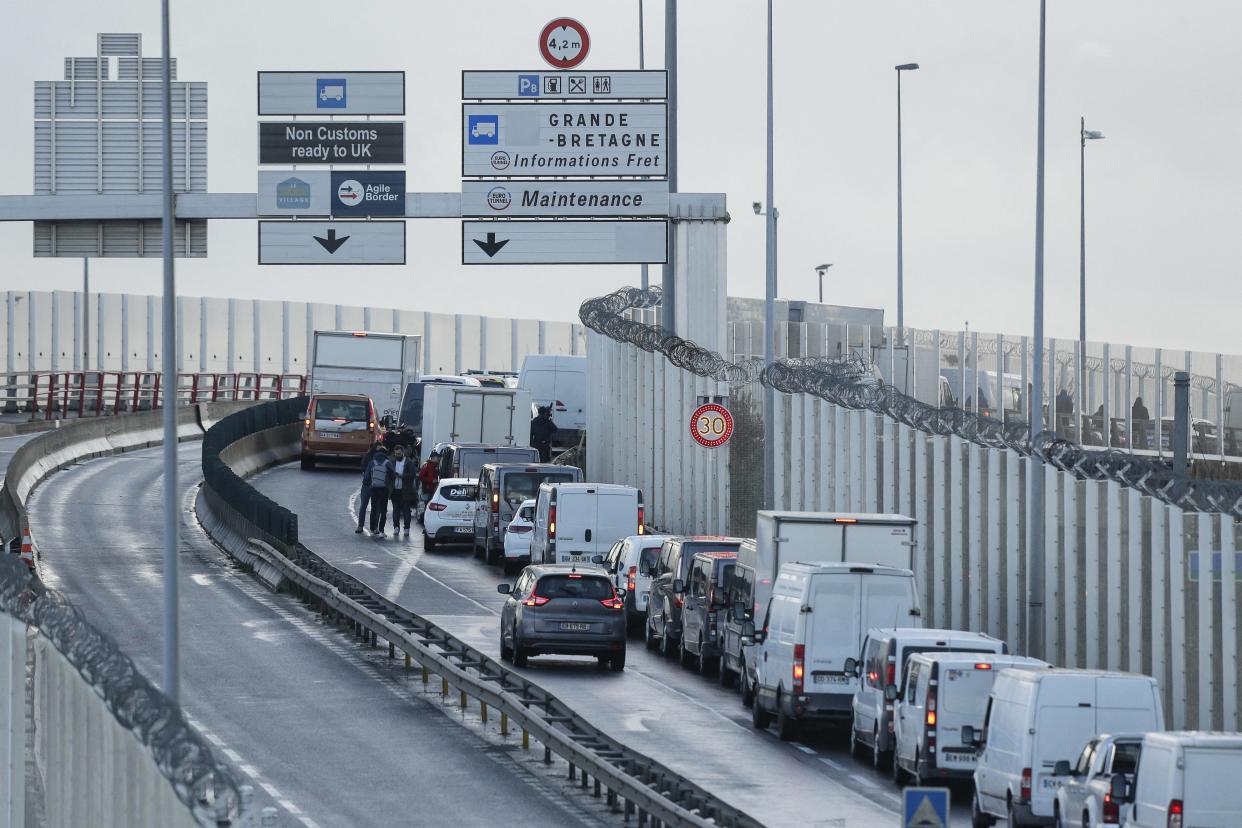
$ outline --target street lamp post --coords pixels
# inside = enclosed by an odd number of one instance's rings
[[[1080,300],[1078,376],[1077,389],[1079,403],[1078,407],[1080,416],[1085,413],[1085,370],[1087,342],[1086,331],[1086,279],[1085,256],[1086,249],[1085,238],[1085,147],[1088,140],[1102,140],[1104,136],[1102,132],[1085,129],[1085,116],[1080,121]],[[1105,434],[1107,434],[1107,424],[1103,424]]]
[[[767,1],[766,109],[766,264],[765,297],[764,354],[765,365],[771,365],[775,359],[775,331],[776,265],[777,261],[776,234],[777,211],[774,202],[774,158],[773,65],[773,2]],[[764,509],[775,509],[774,475],[775,455],[775,399],[772,387],[764,383]]]
[[[1028,406],[1030,413],[1030,439],[1034,445],[1044,430],[1044,194],[1045,138],[1045,68],[1046,0],[1040,0],[1039,27],[1036,212],[1035,221],[1034,326],[1034,358],[1031,399]],[[1044,557],[1045,553],[1044,512],[1044,464],[1038,454],[1033,454],[1031,468],[1031,545],[1028,556],[1026,655],[1037,658],[1044,658]]]
[[[815,269],[818,276],[818,298],[819,304],[823,304],[824,300],[823,289],[823,279],[827,270],[833,266],[832,262],[819,265]]]
[[[903,213],[902,148],[901,79],[902,72],[918,70],[918,63],[908,63],[895,66],[897,77],[897,326],[900,332],[904,330],[904,284],[903,261]]]
[[[643,0],[638,0],[638,32],[639,54],[639,71],[645,70],[644,14]],[[645,261],[641,266],[641,288],[645,291],[649,289],[649,265]]]

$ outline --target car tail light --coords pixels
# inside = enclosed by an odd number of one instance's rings
[[[308,418],[304,420],[304,424],[307,428],[311,428],[312,420]]]
[[[638,508],[638,517],[637,524],[638,522],[637,534],[642,535],[644,531],[643,528],[644,527],[645,511],[644,507],[641,504]]]
[[[803,691],[804,669],[804,645],[797,643],[794,647],[792,673],[792,690],[794,694],[801,694]]]
[[[523,601],[522,603],[527,606],[537,607],[542,606],[548,603],[550,599],[547,597],[539,596],[533,593],[530,597]]]
[[[493,493],[492,499],[491,510],[494,513],[498,513],[499,509],[499,495],[498,491]]]
[[[446,504],[441,503],[432,501],[434,502],[429,503],[427,507],[430,511],[438,512],[443,511],[447,508]]]
[[[636,587],[636,578],[637,566],[632,566],[628,568],[627,577],[627,589],[632,593]]]
[[[1106,791],[1102,803],[1102,821],[1106,824],[1119,824],[1120,818],[1120,810],[1119,805],[1112,797],[1110,792]]]
[[[1020,800],[1024,802],[1029,801],[1031,797],[1032,779],[1032,771],[1030,767],[1022,769],[1020,783]]]
[[[892,684],[895,684],[895,659],[891,657],[886,667],[885,678],[885,686]]]
[[[548,534],[549,538],[555,538],[556,534],[556,508],[554,504],[549,507],[549,527]]]
[[[614,593],[610,599],[604,599],[600,602],[604,607],[615,610],[620,610],[624,608],[624,602]]]
[[[1167,828],[1182,828],[1183,822],[1183,802],[1179,799],[1175,799],[1170,801],[1167,814]]]

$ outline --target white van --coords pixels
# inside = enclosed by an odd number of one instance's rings
[[[1146,733],[1143,740],[1135,781],[1130,791],[1116,791],[1129,803],[1120,809],[1126,825],[1132,828],[1149,828],[1238,826],[1242,820],[1242,733],[1187,732]],[[1125,786],[1124,776],[1114,776],[1114,789]]]
[[[539,489],[531,547],[531,563],[591,562],[594,556],[605,556],[618,539],[643,534],[644,509],[641,491],[633,487],[615,484],[573,483],[543,483]]]
[[[869,630],[863,642],[858,659],[859,686],[853,701],[850,745],[852,754],[858,757],[864,746],[870,750],[874,766],[879,770],[886,765],[893,746],[893,701],[885,698],[889,692],[895,698],[900,694],[901,682],[909,657],[918,652],[942,651],[1002,654],[1008,652],[1005,642],[982,633],[914,627],[898,628],[877,628]]]
[[[978,828],[992,825],[995,818],[1006,817],[1009,827],[1051,823],[1054,813],[1055,791],[1061,780],[1053,774],[1058,761],[1075,762],[1088,740],[1101,733],[1162,730],[1165,724],[1156,680],[1139,674],[1071,669],[1037,671],[1006,669],[995,679],[983,725],[983,746],[974,775],[976,793],[972,800],[972,825]]]
[[[775,715],[781,739],[793,738],[798,721],[814,719],[842,721],[849,718],[852,699],[858,685],[856,660],[864,630],[877,625],[905,626],[917,623],[920,615],[912,571],[877,565],[846,563],[785,563],[779,571],[761,628],[746,637],[758,647],[752,660],[754,677],[743,678],[753,687],[752,722],[756,728],[764,728]]]
[[[552,417],[558,430],[553,440],[554,446],[576,446],[580,435],[586,428],[587,388],[587,358],[583,356],[533,354],[525,357],[518,377],[517,386],[530,392],[533,406],[543,405],[552,407]]]
[[[917,785],[973,776],[977,755],[973,744],[974,734],[980,733],[995,677],[1004,669],[1050,670],[1049,663],[1028,657],[995,653],[973,653],[941,650],[916,653],[909,658],[893,713],[893,778],[899,784],[904,773],[909,775]]]

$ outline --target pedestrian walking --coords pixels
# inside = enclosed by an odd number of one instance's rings
[[[403,525],[406,538],[410,535],[411,513],[417,494],[415,487],[415,462],[406,457],[404,447],[398,443],[393,450],[393,456],[389,463],[389,495],[392,505],[394,532],[394,537],[400,534]]]
[[[376,448],[370,465],[370,527],[372,536],[377,538],[384,537],[387,519],[388,501],[389,458],[386,450],[381,443]]]
[[[1148,449],[1147,426],[1150,419],[1150,414],[1143,402],[1142,396],[1137,396],[1133,404],[1131,415],[1133,432],[1131,442],[1132,448],[1143,449]]]
[[[557,430],[557,426],[552,419],[550,406],[540,406],[537,410],[537,416],[531,420],[530,444],[540,452],[540,462],[547,463],[551,461],[551,452],[552,440]]]
[[[417,518],[418,522],[422,523],[426,505],[434,495],[439,482],[439,471],[438,467],[440,458],[439,454],[433,451],[418,472],[417,476],[420,497]]]
[[[376,449],[383,445],[377,440],[363,457],[361,464],[362,477],[358,502],[358,520],[355,534],[361,534],[364,529],[368,507],[371,497],[371,465],[374,458]]]

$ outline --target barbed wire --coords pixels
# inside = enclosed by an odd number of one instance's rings
[[[68,660],[86,682],[92,686],[119,723],[148,748],[160,772],[171,782],[175,794],[202,826],[216,826],[233,822],[241,817],[239,782],[231,768],[217,759],[202,736],[186,722],[181,710],[145,677],[111,637],[94,627],[66,597],[45,587],[16,556],[4,555],[0,557],[0,610],[38,628],[41,635]]]
[[[625,287],[605,296],[588,299],[580,305],[579,319],[590,329],[613,340],[664,355],[671,364],[700,376],[734,384],[759,383],[785,393],[805,393],[852,410],[868,410],[884,415],[920,431],[939,436],[955,436],[989,448],[1008,449],[1028,457],[1033,456],[1083,479],[1117,482],[1189,511],[1225,513],[1242,520],[1242,484],[1228,481],[1177,478],[1169,464],[1113,450],[1090,450],[1048,431],[1032,442],[1029,425],[1019,421],[1005,422],[958,408],[940,408],[916,399],[883,382],[861,357],[785,359],[768,365],[758,358],[734,362],[685,338],[625,316],[630,310],[656,308],[662,299],[661,289]]]

